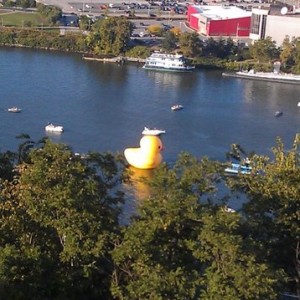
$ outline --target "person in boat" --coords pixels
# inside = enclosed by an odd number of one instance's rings
[[[244,165],[247,167],[250,167],[250,161],[248,157],[246,157],[244,161]]]

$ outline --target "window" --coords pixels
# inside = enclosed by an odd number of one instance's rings
[[[251,33],[259,35],[257,34],[259,34],[259,30],[260,26],[261,15],[253,14],[252,15],[251,20],[250,31]]]
[[[265,38],[266,26],[267,16],[265,15],[263,15],[262,18],[261,33],[260,38],[263,39]]]

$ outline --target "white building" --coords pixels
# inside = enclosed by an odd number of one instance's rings
[[[296,8],[292,6],[282,6],[284,5],[272,6],[271,4],[270,8],[253,8],[252,13],[249,38],[255,40],[263,39],[269,36],[276,42],[277,46],[280,46],[285,38],[289,36],[289,39],[300,37],[300,14],[296,13]]]

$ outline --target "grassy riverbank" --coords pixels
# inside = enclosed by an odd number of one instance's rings
[[[40,14],[36,12],[26,12],[10,10],[2,10],[4,9],[0,10],[0,25],[2,26],[6,26],[27,27],[47,26],[51,26],[51,25],[47,19]]]

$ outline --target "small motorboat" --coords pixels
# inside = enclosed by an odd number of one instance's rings
[[[64,130],[63,126],[55,125],[51,123],[50,123],[46,126],[45,127],[45,131],[51,132],[62,133]]]
[[[297,105],[299,108],[300,106],[300,100]]]
[[[283,115],[283,112],[279,111],[276,111],[274,115],[275,117],[279,117]]]
[[[171,108],[172,111],[177,111],[183,109],[183,106],[181,104],[178,104],[171,106]]]
[[[226,206],[223,207],[223,211],[230,213],[234,213],[237,211],[231,208],[226,205]]]
[[[144,127],[144,130],[142,132],[143,135],[148,135],[157,136],[163,134],[164,134],[167,132],[164,130],[153,128]]]
[[[19,108],[14,106],[15,107],[8,108],[8,112],[17,113],[19,113],[23,110]]]
[[[247,174],[251,174],[252,170],[251,166],[247,165],[243,165],[236,163],[231,163],[231,166],[225,168],[225,172],[231,174],[237,175],[238,174],[243,174],[243,175]]]

